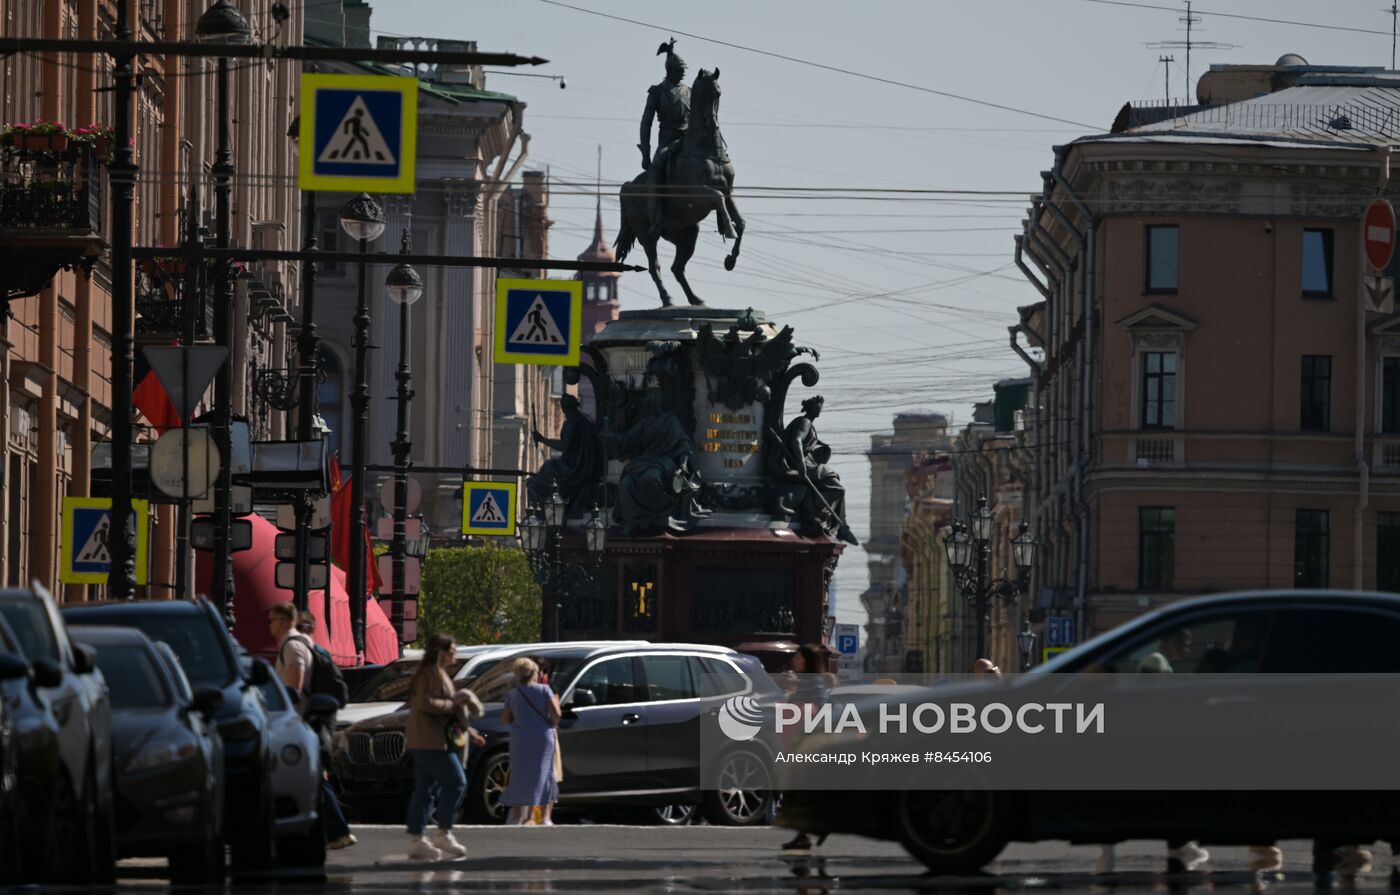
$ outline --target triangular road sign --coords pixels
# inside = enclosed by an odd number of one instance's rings
[[[108,543],[108,534],[111,522],[111,515],[103,515],[83,545],[77,552],[74,559],[74,563],[97,563],[110,564],[111,558]]]
[[[471,521],[476,524],[491,523],[505,523],[505,515],[491,492],[486,492],[481,502],[471,516]]]
[[[150,365],[182,419],[188,419],[211,381],[225,362],[229,349],[219,346],[148,346],[143,349]],[[184,366],[188,357],[188,381],[185,381]]]
[[[508,344],[539,345],[564,345],[565,338],[542,297],[537,295],[515,329],[507,340]]]
[[[357,95],[336,127],[335,135],[327,142],[317,159],[319,163],[332,162],[393,166],[398,163],[361,96]]]

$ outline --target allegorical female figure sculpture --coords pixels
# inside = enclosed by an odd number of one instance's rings
[[[802,481],[806,488],[796,508],[800,515],[816,523],[824,532],[853,544],[858,543],[845,522],[844,488],[836,471],[828,465],[832,449],[818,437],[814,423],[824,407],[824,397],[817,395],[802,402],[803,415],[788,423],[783,435],[784,457],[789,479]]]

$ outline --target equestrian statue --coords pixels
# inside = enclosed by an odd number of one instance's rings
[[[671,306],[670,296],[660,277],[656,246],[662,237],[676,246],[676,254],[671,269],[691,305],[704,305],[685,278],[685,269],[698,241],[699,225],[713,210],[721,236],[736,240],[723,265],[731,271],[737,261],[745,225],[732,198],[734,171],[718,123],[719,71],[700,70],[689,89],[682,82],[687,66],[674,50],[675,38],[661,45],[656,55],[666,54],[666,78],[649,89],[641,124],[642,174],[622,186],[620,193],[622,224],[615,245],[620,263],[639,241],[648,258],[648,270],[657,287],[663,306]],[[650,147],[653,122],[658,126],[657,149],[653,155]]]

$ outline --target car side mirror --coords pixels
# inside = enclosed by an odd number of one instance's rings
[[[73,662],[74,670],[80,674],[90,674],[96,667],[96,650],[85,644],[73,643]]]
[[[207,720],[211,718],[223,704],[224,698],[223,692],[216,688],[196,688],[193,693],[190,708]]]
[[[595,706],[597,705],[597,699],[595,694],[591,689],[585,688],[580,688],[575,690],[568,706],[570,710]]]
[[[271,680],[271,675],[268,667],[265,663],[259,662],[254,662],[251,667],[248,677],[248,681],[255,686],[261,686],[267,683]]]
[[[43,688],[53,688],[61,685],[63,678],[62,668],[55,660],[48,658],[40,658],[33,663],[33,675],[32,679],[35,686]]]
[[[319,692],[308,697],[302,711],[303,717],[308,720],[313,720],[326,724],[331,722],[340,707],[339,703],[335,698]]]
[[[0,653],[0,681],[11,680],[28,677],[31,673],[31,666],[22,657],[7,653]]]

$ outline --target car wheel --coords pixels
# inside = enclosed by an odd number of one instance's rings
[[[650,825],[671,826],[683,826],[691,823],[697,813],[697,806],[693,804],[673,804],[646,809],[642,814],[642,821]]]
[[[323,822],[319,817],[312,828],[304,834],[284,836],[278,840],[278,854],[280,863],[285,867],[308,868],[323,868],[326,861],[326,843]]]
[[[711,824],[726,826],[753,826],[765,823],[769,816],[774,796],[769,772],[762,758],[750,751],[735,750],[722,757],[717,767],[715,788],[704,793],[701,812]]]
[[[483,756],[478,764],[471,787],[472,795],[470,811],[473,820],[481,823],[504,824],[508,809],[500,802],[509,778],[509,752],[503,748]]]
[[[47,828],[45,880],[52,883],[86,885],[95,879],[94,841],[94,818],[95,806],[81,804],[69,779],[66,774],[59,777],[54,795],[51,800]]]
[[[921,790],[901,793],[896,818],[900,840],[909,853],[935,873],[963,873],[976,871],[997,857],[1008,842],[1009,814],[1005,795],[979,790]]]
[[[264,777],[262,781],[260,805],[257,814],[243,824],[238,824],[232,838],[232,858],[234,871],[238,873],[269,871],[275,866],[277,858],[275,826],[275,816],[270,778]]]

